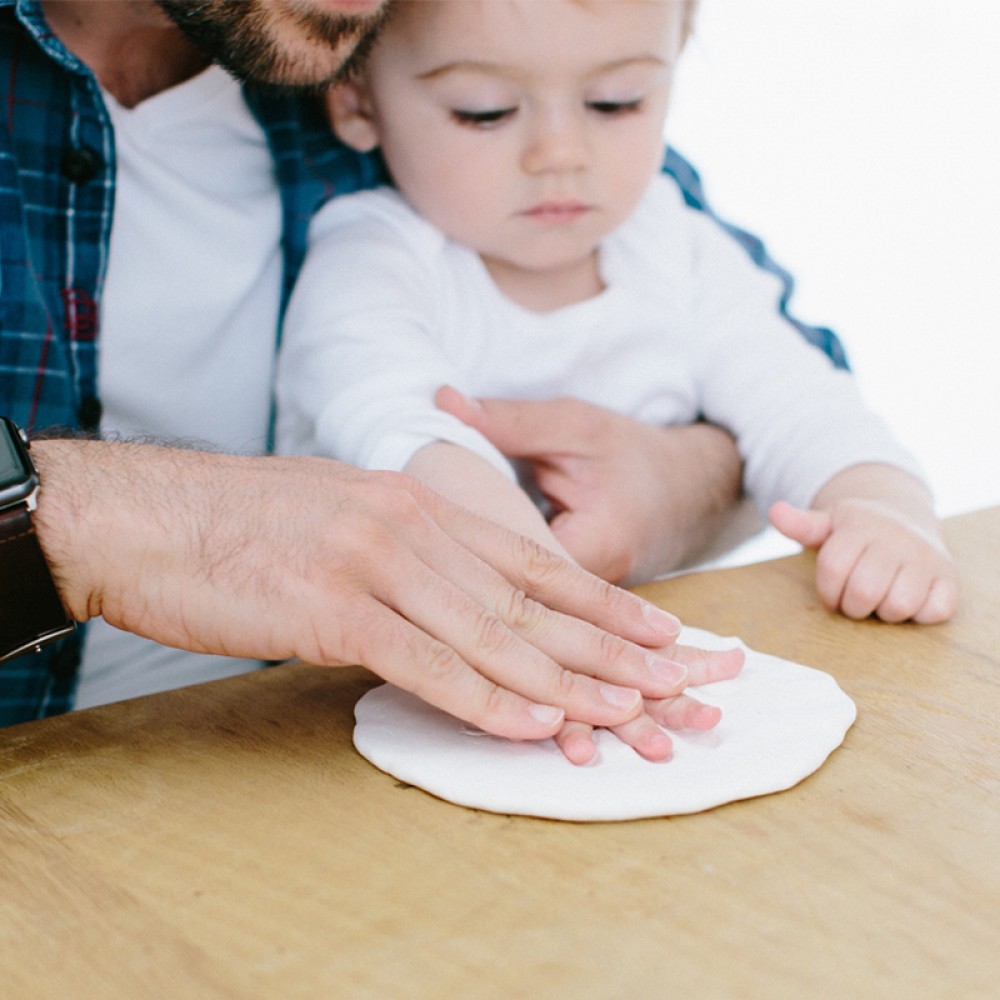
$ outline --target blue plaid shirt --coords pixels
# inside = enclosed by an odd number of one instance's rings
[[[115,190],[115,146],[111,124],[97,82],[87,67],[63,47],[47,26],[38,0],[0,0],[0,93],[4,114],[0,129],[0,411],[33,434],[58,429],[95,432],[101,419],[96,375],[101,293],[105,276]],[[282,199],[285,300],[305,254],[308,223],[313,213],[328,197],[385,182],[386,175],[378,157],[360,155],[335,142],[317,101],[260,87],[245,87],[245,98],[268,137]],[[80,629],[71,639],[0,666],[0,726],[55,714],[71,708],[82,638]],[[669,150],[663,168],[677,180],[689,205],[708,212],[698,175],[675,151]],[[783,313],[792,293],[792,278],[773,263],[757,238],[726,226],[757,262],[784,280]],[[808,339],[828,353],[836,365],[847,367],[840,345],[832,331],[807,327],[788,317]]]

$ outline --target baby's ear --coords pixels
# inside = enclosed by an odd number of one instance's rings
[[[374,116],[374,111],[367,89],[362,81],[356,79],[334,85],[327,93],[326,99],[327,110],[331,125],[336,135],[347,145],[360,152],[369,152],[379,145],[379,138]]]

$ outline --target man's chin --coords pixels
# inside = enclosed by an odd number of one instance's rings
[[[208,0],[195,4],[188,0],[156,0],[171,20],[195,47],[239,80],[259,82],[279,87],[311,91],[320,90],[348,74],[369,49],[383,20],[388,5],[374,5],[365,16],[348,16],[334,10],[325,14],[314,6],[302,7],[298,18],[278,11],[265,0]]]
[[[341,58],[339,51],[319,57],[312,53],[286,56],[278,55],[268,59],[248,62],[242,59],[231,60],[228,53],[209,54],[214,61],[242,83],[248,82],[296,92],[322,92],[341,78],[345,63],[350,59],[355,46],[350,46],[345,57]]]

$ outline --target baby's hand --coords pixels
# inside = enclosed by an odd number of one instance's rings
[[[686,684],[687,688],[733,678],[738,675],[744,663],[744,653],[739,647],[722,651],[710,651],[676,644],[663,651],[688,669],[687,679],[678,685],[678,693],[671,697],[645,700],[643,713],[625,724],[611,728],[611,732],[641,756],[652,761],[669,761],[673,755],[673,742],[664,730],[710,730],[721,720],[721,710],[701,702],[680,690]],[[597,752],[592,725],[568,720],[554,738],[564,754],[571,763],[583,764],[592,760]]]
[[[958,591],[956,566],[936,530],[920,523],[886,502],[867,499],[841,499],[825,509],[803,510],[784,502],[775,503],[768,514],[774,527],[806,548],[818,549],[816,589],[826,608],[859,620],[874,614],[886,622],[913,621],[924,625],[946,621],[955,613]]]

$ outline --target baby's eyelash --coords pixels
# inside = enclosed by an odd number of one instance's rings
[[[497,125],[514,114],[518,108],[515,107],[477,111],[454,109],[451,113],[453,118],[460,124],[472,127],[487,128]]]
[[[639,110],[642,104],[642,98],[637,98],[626,101],[590,101],[586,102],[586,107],[591,110],[603,115],[616,115],[625,114]]]

